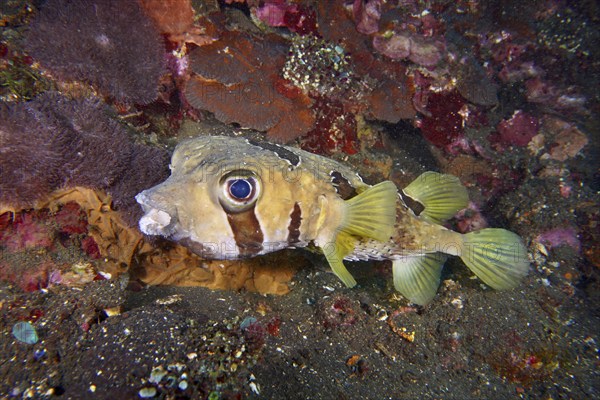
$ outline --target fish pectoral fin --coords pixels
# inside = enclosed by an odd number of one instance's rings
[[[516,234],[505,229],[493,228],[488,228],[463,235],[463,250],[460,256],[462,260],[470,270],[476,274],[484,283],[497,290],[513,288],[519,284],[523,277],[527,275],[529,267],[529,262],[527,256],[527,251],[520,237]]]
[[[332,270],[339,279],[348,287],[352,287],[356,285],[356,281],[347,269],[343,263],[343,258],[352,252],[357,240],[350,235],[340,231],[337,236],[335,242],[328,243],[321,248]]]
[[[423,205],[424,210],[418,215],[423,219],[429,222],[437,223],[441,223],[455,215],[458,211],[467,207],[469,200],[467,191],[458,178],[452,175],[429,171],[422,174],[406,187],[402,192],[407,196]]]
[[[346,213],[343,221],[340,230],[354,236],[373,239],[384,242],[390,239],[393,233],[394,227],[396,220],[396,203],[398,194],[397,188],[393,182],[389,181],[384,181],[374,186],[370,187],[356,196],[346,201]]]
[[[408,256],[393,260],[393,280],[395,289],[412,302],[420,305],[424,305],[430,302],[435,296],[439,287],[442,268],[448,256],[438,253],[432,253],[419,256]]]

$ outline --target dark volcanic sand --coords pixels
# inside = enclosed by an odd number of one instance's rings
[[[243,398],[288,399],[509,398],[593,398],[599,395],[597,288],[566,293],[560,280],[544,287],[534,272],[519,289],[502,293],[485,289],[457,262],[452,264],[436,299],[425,308],[406,307],[406,300],[395,300],[387,284],[389,272],[371,269],[368,264],[356,264],[352,269],[362,286],[346,290],[333,275],[317,267],[298,272],[290,294],[276,297],[247,293],[222,292],[199,288],[154,287],[137,291],[124,290],[125,280],[92,282],[81,289],[56,287],[45,293],[22,294],[6,285],[1,289],[2,300],[0,390],[3,395],[72,398],[136,398],[142,388],[156,388],[156,398]],[[17,342],[10,332],[19,315],[27,315],[34,308],[43,314],[34,324],[41,339],[35,346]],[[103,309],[122,305],[123,313],[106,318]],[[89,330],[83,324],[83,315],[95,316]]]

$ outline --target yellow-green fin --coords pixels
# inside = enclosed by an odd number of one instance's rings
[[[347,208],[345,218],[340,228],[340,230],[352,235],[364,238],[369,238],[381,241],[387,241],[392,235],[396,219],[396,213],[397,189],[394,183],[390,181],[385,181],[371,187],[352,198],[346,201]]]
[[[412,302],[419,305],[424,305],[430,302],[436,295],[440,282],[441,272],[447,256],[440,253],[433,253],[420,256],[407,256],[393,261],[393,278],[395,289]]]
[[[322,250],[331,268],[337,277],[348,287],[352,287],[356,285],[356,282],[350,273],[343,264],[343,258],[352,252],[356,243],[356,239],[350,235],[344,232],[339,232],[336,238],[335,242],[329,243],[324,246]]]
[[[404,194],[422,204],[424,209],[419,216],[423,219],[435,223],[441,223],[455,215],[458,211],[467,207],[469,199],[467,191],[458,178],[452,175],[445,174],[429,171],[422,174],[403,190]]]
[[[523,277],[527,275],[529,267],[527,256],[527,251],[520,237],[516,234],[504,229],[489,228],[469,233],[463,235],[463,251],[460,257],[463,261],[481,280],[494,289],[509,289],[518,285]]]
[[[334,242],[326,244],[322,250],[331,268],[347,287],[353,287],[357,283],[343,264],[343,259],[352,252],[359,238],[369,238],[381,241],[388,241],[392,235],[396,219],[397,188],[392,181],[384,181],[363,191],[359,194],[345,202],[346,208],[344,216],[344,220],[339,228]]]

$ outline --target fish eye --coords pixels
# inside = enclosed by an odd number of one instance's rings
[[[228,173],[223,176],[220,181],[220,187],[219,200],[224,209],[228,212],[235,213],[246,211],[252,207],[257,200],[260,194],[260,184],[258,179],[252,171],[246,170],[236,170]]]
[[[254,189],[254,187],[249,179],[236,179],[227,181],[229,195],[237,200],[244,200],[251,196]]]

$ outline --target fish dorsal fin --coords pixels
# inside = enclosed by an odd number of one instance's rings
[[[346,213],[343,221],[340,230],[352,235],[364,238],[369,238],[384,242],[390,239],[393,233],[394,227],[396,220],[396,211],[397,189],[394,183],[390,181],[384,181],[363,191],[356,196],[346,201]]]
[[[429,222],[437,223],[441,223],[455,215],[458,211],[467,207],[469,199],[467,191],[458,178],[452,175],[429,171],[422,174],[404,189],[403,193],[412,199],[417,201],[423,205],[425,209],[418,215],[423,219]]]
[[[412,302],[420,305],[424,305],[430,302],[435,296],[439,287],[442,268],[447,257],[440,253],[432,253],[421,256],[407,256],[393,261],[393,278],[395,289]]]

